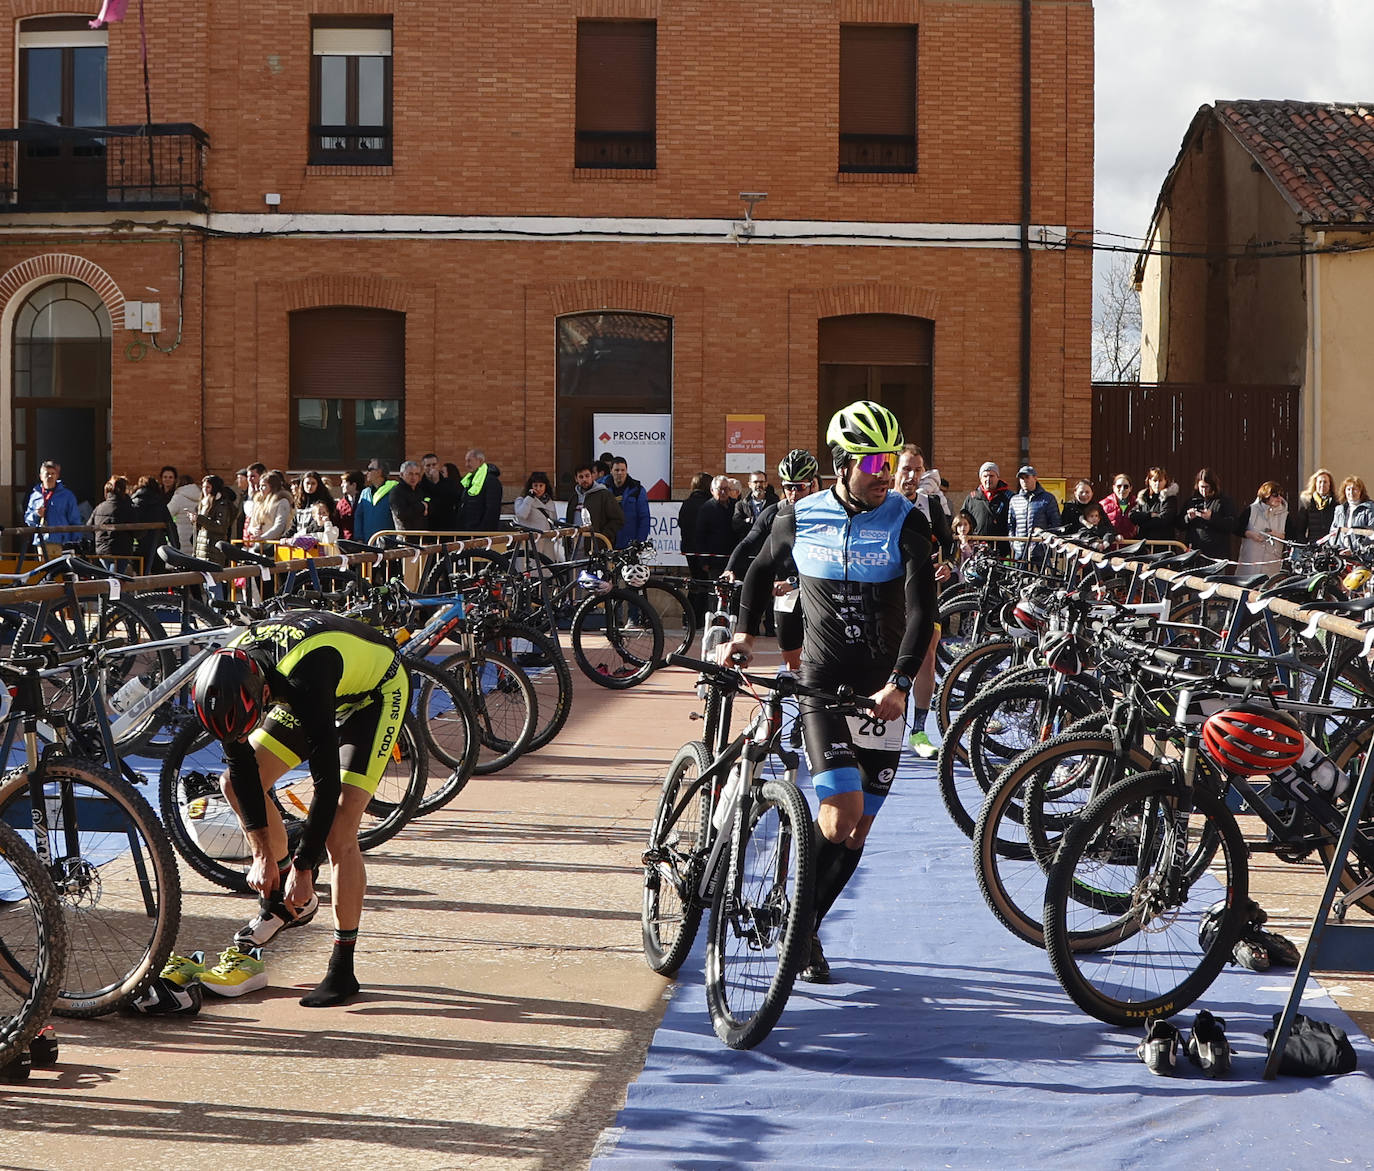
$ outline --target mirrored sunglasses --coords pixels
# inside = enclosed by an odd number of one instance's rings
[[[897,455],[894,451],[860,456],[857,461],[859,470],[865,474],[877,476],[893,474],[897,463]]]
[[[807,481],[795,482],[783,481],[781,485],[784,490],[800,490],[809,486]]]

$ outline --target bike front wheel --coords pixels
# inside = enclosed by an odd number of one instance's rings
[[[1092,800],[1066,832],[1050,873],[1043,912],[1045,944],[1054,972],[1073,1001],[1087,1013],[1109,1024],[1125,1027],[1181,1012],[1206,991],[1229,958],[1249,910],[1247,849],[1235,818],[1221,798],[1202,789],[1192,790],[1192,811],[1184,817],[1176,811],[1183,791],[1171,772],[1155,769],[1122,782]],[[1215,836],[1219,845],[1208,871],[1189,875],[1185,861],[1208,833]]]
[[[710,768],[710,755],[704,743],[693,740],[679,749],[665,776],[644,860],[644,886],[641,916],[643,948],[648,967],[661,975],[672,976],[686,959],[699,927],[703,908],[695,888],[700,876],[699,859],[710,837],[709,795],[698,779]]]
[[[37,842],[29,774],[12,772],[0,784],[0,817],[43,859],[56,888],[66,922],[68,941],[67,961],[55,1010],[60,1016],[91,1017],[108,1013],[157,975],[171,953],[181,916],[181,882],[168,836],[147,802],[124,780],[95,765],[60,758],[43,764],[41,791],[47,825],[44,842]]]
[[[711,911],[706,962],[707,1001],[714,1029],[724,1044],[735,1049],[753,1048],[767,1036],[779,1019],[808,951],[814,914],[812,866],[813,836],[811,817],[804,798],[794,785],[785,781],[764,781],[749,806],[737,849],[720,863]]]

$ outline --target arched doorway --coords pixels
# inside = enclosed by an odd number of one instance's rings
[[[14,316],[12,342],[12,445],[16,506],[14,515],[19,518],[42,461],[52,458],[62,465],[62,479],[79,500],[92,505],[100,500],[103,483],[110,475],[111,429],[111,322],[108,310],[97,292],[77,280],[59,279],[40,286],[27,297]]]

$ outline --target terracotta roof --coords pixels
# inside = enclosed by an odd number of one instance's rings
[[[1374,104],[1351,104],[1272,100],[1217,101],[1214,113],[1265,170],[1304,224],[1374,223]]]

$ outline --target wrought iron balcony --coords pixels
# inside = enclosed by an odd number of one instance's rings
[[[72,128],[33,123],[17,128],[0,128],[0,158],[0,212],[146,210],[208,210],[208,195],[205,184],[205,164],[209,141],[204,131],[189,122],[164,124]]]
[[[384,125],[317,124],[310,127],[310,141],[309,164],[314,165],[392,166],[392,128]]]
[[[840,133],[839,139],[839,171],[847,173],[914,173],[916,169],[916,141],[914,135],[902,135]]]
[[[638,169],[651,170],[656,168],[656,142],[654,132],[627,132],[578,130],[576,134],[575,153],[575,167],[580,168],[605,169]]]

